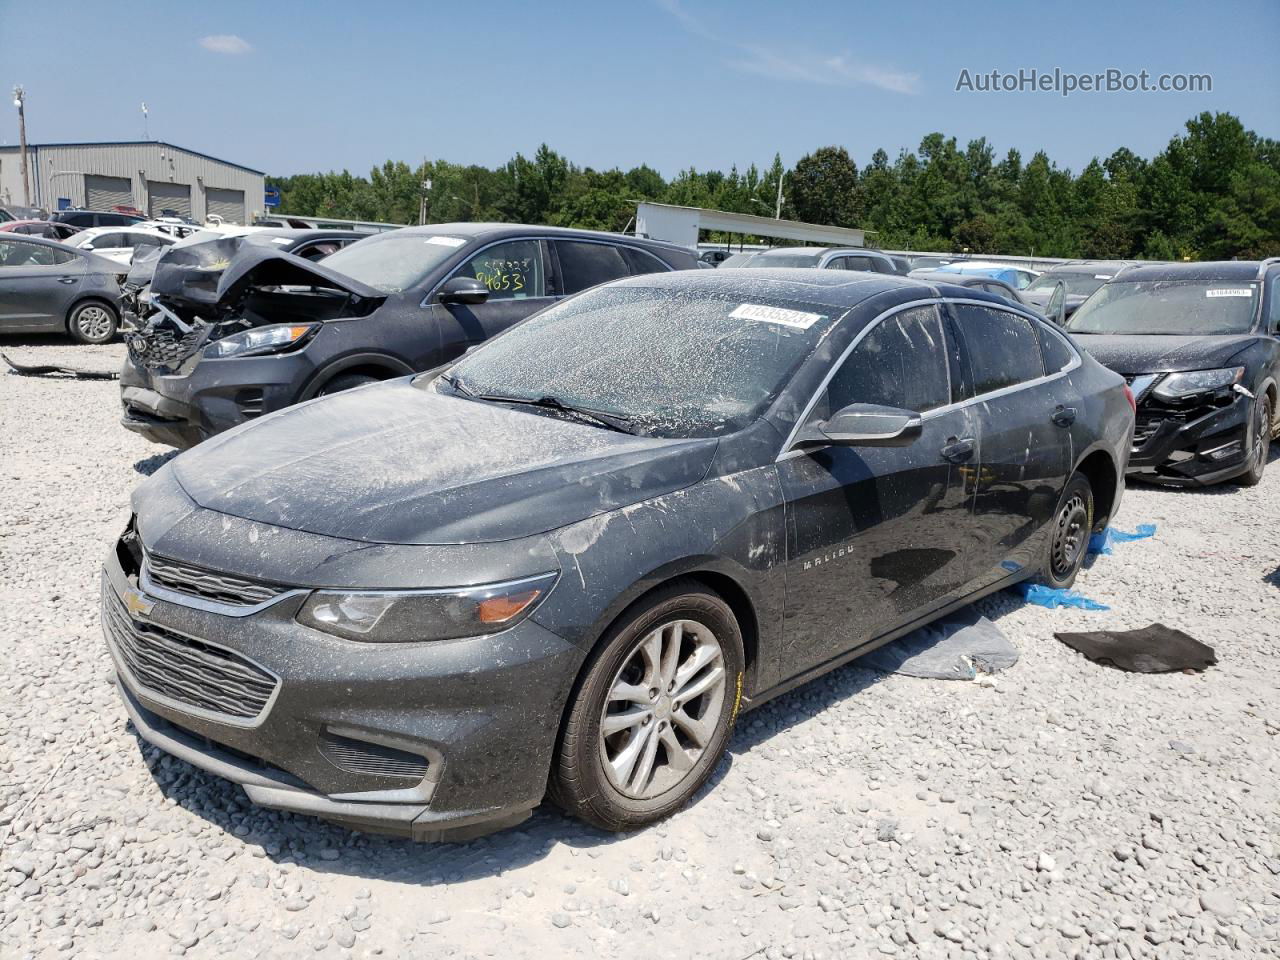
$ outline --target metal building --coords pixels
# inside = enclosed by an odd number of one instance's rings
[[[70,207],[109,211],[116,207],[132,207],[151,217],[169,210],[202,223],[212,214],[229,223],[249,224],[264,211],[264,172],[159,141],[119,142],[40,144],[27,145],[31,204],[52,212]],[[0,146],[0,205],[23,204],[23,181],[19,146]]]

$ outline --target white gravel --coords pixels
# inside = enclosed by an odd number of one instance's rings
[[[1049,611],[1001,595],[979,605],[1019,646],[1021,662],[991,683],[925,681],[848,667],[746,716],[717,775],[696,804],[657,827],[629,836],[600,835],[545,808],[523,827],[461,846],[428,846],[352,833],[315,820],[253,809],[237,788],[140,744],[117,701],[97,620],[98,564],[124,519],[129,491],[165,454],[118,427],[117,384],[0,377],[0,616],[7,665],[0,684],[0,956],[457,957],[893,957],[1195,957],[1280,955],[1280,461],[1258,488],[1191,492],[1136,488],[1127,493],[1117,526],[1158,523],[1155,539],[1120,545],[1081,576],[1079,589],[1112,607],[1111,612]],[[1200,675],[1135,676],[1092,664],[1052,638],[1054,629],[1141,627],[1155,620],[1179,628],[1216,647],[1221,663]],[[10,341],[0,345],[10,355],[93,365],[118,364],[122,348]]]

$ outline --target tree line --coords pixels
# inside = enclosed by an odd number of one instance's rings
[[[575,165],[544,144],[531,159],[519,154],[498,169],[435,160],[414,166],[390,159],[364,177],[344,171],[269,178],[281,191],[280,213],[400,223],[476,221],[526,222],[615,231],[630,229],[638,199],[773,216],[779,178],[783,178],[783,218],[874,231],[868,242],[884,248],[1073,258],[1224,259],[1280,255],[1280,142],[1249,131],[1230,113],[1203,113],[1189,121],[1160,153],[1148,160],[1123,147],[1104,159],[1095,158],[1077,174],[1056,164],[1041,150],[1025,161],[1016,148],[999,157],[984,137],[963,146],[938,132],[925,136],[915,151],[902,150],[893,159],[881,148],[861,167],[843,146],[825,146],[802,157],[788,170],[777,155],[769,167],[712,171],[683,170],[669,181],[648,165],[602,171]]]

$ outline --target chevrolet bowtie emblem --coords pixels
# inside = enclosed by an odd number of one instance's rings
[[[135,617],[146,616],[151,612],[155,605],[155,601],[134,589],[126,589],[123,595],[124,604],[131,615]]]

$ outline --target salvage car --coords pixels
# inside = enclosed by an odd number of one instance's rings
[[[135,250],[147,247],[166,247],[175,244],[176,238],[166,233],[142,224],[127,227],[97,227],[84,229],[66,242],[70,246],[83,250],[91,251],[105,258],[120,264],[126,269],[134,257]]]
[[[1136,261],[1072,261],[1052,268],[1041,274],[1022,291],[1024,301],[1043,311],[1048,307],[1050,299],[1060,283],[1064,289],[1065,297],[1064,317],[1070,317],[1079,306],[1100,287],[1122,271],[1136,264]]]
[[[981,290],[995,295],[1014,304],[1027,305],[1018,291],[1008,283],[996,277],[992,277],[981,273],[963,274],[940,270],[928,270],[918,269],[910,272],[909,277],[925,282],[951,284],[973,290]]]
[[[62,242],[79,232],[81,228],[66,224],[45,220],[11,220],[0,224],[0,232],[11,232],[19,234],[35,236]]]
[[[1041,275],[1041,271],[1032,270],[1028,268],[990,261],[968,260],[959,260],[933,268],[930,268],[941,272],[985,276],[995,278],[1019,290],[1025,289]]]
[[[78,342],[96,344],[109,342],[116,334],[119,322],[119,283],[123,269],[120,265],[87,251],[79,250],[51,240],[19,234],[0,234],[0,333],[66,332]]]
[[[1231,480],[1250,486],[1262,480],[1276,426],[1280,372],[1280,257],[1260,262],[1177,263],[1130,268],[1097,291],[1076,312],[1066,326],[1086,350],[1105,365],[1126,377],[1137,399],[1137,424],[1129,466],[1131,475],[1148,481],[1176,485],[1205,485]]]
[[[1032,576],[1065,587],[1078,572],[1090,533],[1106,524],[1120,501],[1134,418],[1127,386],[1041,317],[985,293],[862,272],[796,270],[686,271],[617,280],[564,301],[484,344],[447,368],[302,404],[237,428],[171,460],[133,494],[133,517],[105,560],[101,616],[126,710],[141,737],[194,765],[241,784],[253,802],[422,839],[458,839],[522,821],[547,793],[568,811],[606,830],[634,829],[668,815],[689,800],[718,765],[738,714],[981,596]]]
[[[626,276],[698,267],[694,253],[676,245],[629,236],[546,227],[466,223],[402,229],[369,236],[315,264],[283,251],[275,243],[256,243],[242,237],[176,245],[157,262],[149,299],[159,311],[142,329],[127,338],[128,354],[120,379],[124,426],[155,442],[185,448],[240,423],[299,402],[439,366],[559,299],[597,284]]]
[[[863,248],[825,247],[777,247],[764,250],[736,254],[721,262],[720,268],[810,268],[877,272],[892,275],[904,275],[909,271],[906,261],[880,252]]]

